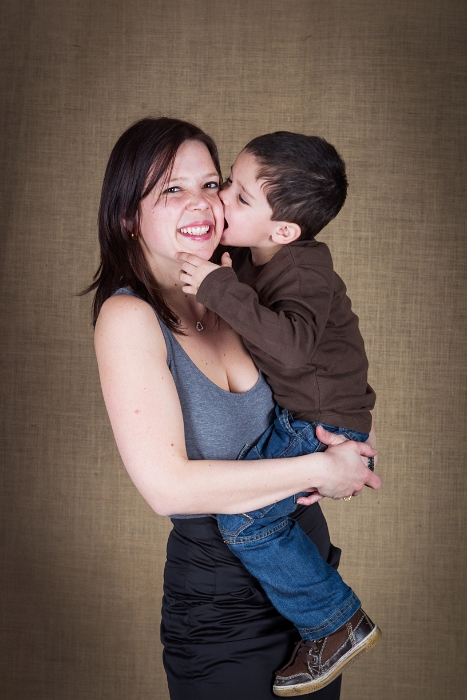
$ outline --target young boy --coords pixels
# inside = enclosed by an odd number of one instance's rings
[[[255,446],[246,446],[238,458],[249,459],[295,456],[325,449],[314,431],[319,424],[352,440],[367,441],[375,395],[367,381],[368,365],[357,317],[353,314],[344,284],[334,271],[328,246],[315,240],[315,235],[337,215],[345,201],[347,189],[345,165],[333,146],[317,137],[278,131],[252,140],[241,152],[220,195],[224,204],[226,224],[221,244],[236,247],[223,255],[221,267],[188,254],[178,255],[184,262],[180,276],[186,292],[195,294],[198,301],[215,312],[243,337],[244,343],[271,386],[278,406],[276,420]],[[217,516],[219,527],[227,544],[262,585],[274,606],[297,626],[302,638],[288,664],[277,673],[273,688],[275,695],[289,696],[315,692],[335,679],[347,664],[378,642],[382,634],[361,608],[360,601],[332,567],[323,560],[313,544],[289,515],[296,507],[298,495],[250,513]]]

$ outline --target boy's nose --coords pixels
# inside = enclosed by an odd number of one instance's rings
[[[227,190],[220,189],[219,193],[219,197],[224,205],[225,203],[226,205],[228,196],[227,194]]]

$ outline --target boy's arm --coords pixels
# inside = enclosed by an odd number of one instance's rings
[[[304,265],[304,267],[290,266],[281,267],[274,282],[274,294],[265,300],[268,306],[264,305],[255,290],[239,281],[224,253],[221,268],[189,254],[182,253],[177,256],[190,264],[183,267],[190,271],[180,276],[185,283],[184,291],[193,293],[197,288],[196,299],[216,313],[244,338],[250,350],[258,349],[290,368],[300,367],[309,362],[327,322],[333,293],[333,273],[330,255],[323,265]],[[306,279],[306,285],[301,278]]]

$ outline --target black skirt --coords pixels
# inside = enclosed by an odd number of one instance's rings
[[[223,541],[214,518],[204,517],[189,519],[174,519],[168,542],[162,609],[161,640],[164,646],[163,660],[167,676],[171,700],[273,700],[277,697],[271,692],[275,672],[287,662],[299,637],[296,628],[276,611],[258,583],[230,551]],[[318,504],[308,507],[298,507],[294,515],[301,527],[316,544],[322,556],[337,569],[341,551],[331,545],[326,521]],[[341,677],[313,695],[313,700],[339,700]]]

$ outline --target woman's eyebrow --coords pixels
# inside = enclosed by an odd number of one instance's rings
[[[185,182],[190,180],[191,178],[187,177],[179,176],[181,177],[176,177],[170,178],[169,182],[171,183],[176,182]],[[201,176],[201,179],[216,177],[219,178],[219,173],[216,172],[218,171],[212,171]]]

